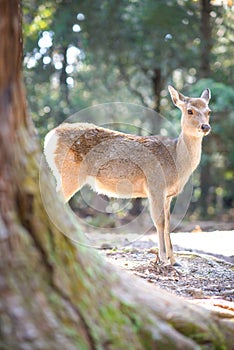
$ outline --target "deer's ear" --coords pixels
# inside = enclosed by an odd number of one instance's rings
[[[179,107],[185,103],[186,101],[186,97],[175,89],[175,88],[170,85],[169,84],[168,89],[169,90],[173,103],[178,107]]]
[[[211,93],[209,89],[207,89],[203,91],[201,95],[201,98],[205,99],[208,103],[209,102],[211,97]]]

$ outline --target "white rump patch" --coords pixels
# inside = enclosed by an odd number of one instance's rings
[[[56,191],[60,191],[62,183],[61,178],[59,171],[55,162],[55,156],[58,143],[58,137],[55,129],[53,129],[45,136],[44,145],[44,153],[47,161],[56,179],[57,184],[56,189]]]

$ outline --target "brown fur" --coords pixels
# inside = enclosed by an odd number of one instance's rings
[[[139,136],[126,134],[99,127],[93,124],[84,123],[62,124],[47,135],[47,140],[52,136],[56,141],[50,158],[49,147],[45,148],[46,157],[57,179],[59,189],[67,202],[85,183],[90,184],[97,192],[116,197],[125,198],[148,197],[150,203],[151,215],[157,229],[159,237],[159,251],[160,259],[165,262],[170,258],[171,265],[175,263],[169,232],[170,204],[172,197],[176,196],[183,188],[189,177],[199,163],[201,154],[201,144],[203,136],[209,132],[208,116],[209,112],[208,104],[210,97],[210,90],[205,90],[200,98],[189,98],[182,95],[173,88],[169,87],[172,99],[182,112],[181,126],[182,130],[178,139],[173,140],[159,136]],[[188,109],[192,110],[193,115],[188,115]],[[205,125],[207,130],[203,130]]]

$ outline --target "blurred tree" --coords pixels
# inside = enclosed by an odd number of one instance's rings
[[[200,209],[200,213],[205,217],[210,214],[215,214],[215,207],[222,212],[223,206],[217,205],[220,200],[217,196],[211,196],[212,190],[215,194],[218,188],[219,193],[223,192],[223,198],[225,190],[220,191],[224,183],[224,176],[219,178],[217,170],[217,163],[213,162],[216,156],[221,154],[223,149],[220,142],[222,138],[222,129],[220,127],[223,123],[222,119],[215,118],[213,123],[218,123],[219,125],[219,133],[213,133],[213,138],[209,138],[204,142],[203,151],[205,155],[201,164],[200,171],[200,197],[198,203]],[[211,54],[213,45],[216,46],[215,39],[217,27],[215,25],[212,31],[211,21],[212,17],[216,19],[217,13],[211,10],[213,10],[210,0],[200,0],[201,16],[201,30],[200,34],[201,42],[201,54],[199,76],[200,79],[211,78],[212,74],[212,61]],[[212,90],[212,104],[218,115],[222,110],[229,114],[232,110],[231,105],[234,101],[234,97],[231,97],[234,91],[230,87],[226,87],[220,83],[216,83],[210,79],[211,80],[202,80],[198,82],[197,86],[204,86],[205,82]],[[230,166],[228,156],[222,165],[230,170]],[[223,99],[223,103],[217,103],[217,90],[220,92],[219,99]],[[228,95],[231,103],[226,103]],[[213,199],[213,204],[211,201],[211,197],[215,197],[217,201]],[[227,116],[230,121],[229,127],[231,126],[232,120]],[[216,132],[217,128],[215,124],[213,130]],[[225,132],[225,136],[229,135]],[[214,172],[217,176],[213,176]],[[223,29],[223,34],[226,32]]]
[[[211,74],[211,60],[212,38],[212,30],[210,21],[211,17],[210,15],[212,7],[211,6],[210,0],[200,0],[201,16],[200,27],[201,49],[201,54],[199,74],[199,78],[209,78]],[[200,189],[201,193],[199,201],[199,207],[202,214],[203,212],[203,216],[206,216],[208,212],[208,198],[209,190],[211,186],[211,176],[210,157],[207,149],[209,145],[209,140],[207,144],[206,141],[203,146],[203,152],[205,153],[205,157],[203,157],[203,160],[200,173]]]
[[[137,95],[144,104],[160,112],[161,106],[161,93],[165,86],[166,81],[170,78],[174,69],[187,69],[192,66],[199,67],[199,62],[198,56],[199,54],[198,46],[195,40],[199,34],[198,19],[198,13],[195,2],[159,1],[155,2],[150,0],[144,2],[136,1],[132,2],[123,0],[118,2],[104,1],[97,1],[89,6],[88,15],[88,19],[84,24],[84,28],[90,36],[87,45],[87,52],[91,52],[95,59],[99,61],[104,61],[109,65],[115,66],[118,70],[119,79],[123,79],[132,93]],[[155,129],[155,125],[152,121],[151,130],[154,134]],[[86,13],[87,9],[83,8],[83,12]],[[181,51],[181,47],[186,49]]]
[[[201,14],[201,19],[200,23],[201,23],[200,27],[201,47],[200,71],[200,78],[205,78],[210,77],[211,71],[211,65],[210,58],[212,46],[212,37],[211,18],[210,14],[211,14],[212,7],[210,1],[211,0],[200,0]]]
[[[207,215],[217,215],[217,213],[222,214],[225,207],[232,207],[233,205],[234,190],[233,185],[234,171],[233,142],[231,134],[234,126],[234,114],[233,110],[234,100],[234,88],[221,83],[217,83],[211,79],[201,79],[190,88],[190,93],[195,95],[207,86],[209,86],[212,92],[212,113],[211,117],[212,135],[204,140],[206,154],[202,161],[201,172],[201,177],[203,177],[200,186],[200,195],[198,199],[198,205],[201,211]]]
[[[39,151],[32,124],[27,114],[24,92],[22,85],[20,68],[21,60],[21,42],[20,11],[19,0],[0,0],[0,14],[4,20],[0,28],[2,54],[0,56],[0,118],[1,122],[0,137],[0,187],[0,229],[1,251],[0,318],[1,349],[27,349],[38,350],[65,349],[71,350],[80,349],[163,349],[167,348],[180,349],[214,348],[231,349],[232,345],[233,323],[224,316],[201,308],[178,299],[156,289],[148,293],[146,286],[121,274],[106,264],[92,251],[83,245],[85,241],[79,229],[72,221],[70,214],[59,201],[52,188],[48,185],[46,196],[53,205],[53,210],[61,222],[61,229],[65,225],[83,243],[75,247],[49,220],[44,210],[38,186]],[[45,187],[49,181],[46,170],[41,180]]]
[[[219,1],[200,0],[196,1],[192,0],[184,1],[175,0],[159,1],[148,0],[143,2],[139,1],[122,0],[117,2],[104,0],[75,2],[70,0],[54,1],[47,1],[46,6],[42,0],[32,0],[24,3],[25,29],[25,78],[30,109],[39,131],[40,136],[44,136],[47,130],[58,124],[68,116],[85,107],[104,102],[125,101],[143,104],[173,118],[173,124],[179,124],[179,114],[174,110],[166,97],[165,85],[172,80],[179,89],[189,93],[192,84],[199,83],[199,79],[210,77],[215,82],[221,82],[229,88],[233,82],[234,75],[233,54],[234,12],[230,1],[226,7]],[[201,185],[198,206],[202,208],[199,212],[204,216],[209,214],[216,215],[219,207],[213,202],[213,210],[209,209],[210,191],[214,191],[218,182],[222,181],[221,169],[214,186],[213,177],[208,173],[213,173],[215,168],[214,160],[210,156],[212,133],[204,142],[204,155],[201,169]],[[155,133],[158,128],[159,121],[153,118],[146,120],[142,118],[141,125]],[[224,153],[226,158],[227,170],[231,177],[230,146]],[[229,110],[227,118],[230,122],[232,118]],[[220,118],[216,122],[222,125],[224,120]],[[224,128],[220,127],[219,132],[223,134]],[[228,192],[226,186],[222,194]],[[134,119],[128,122],[135,123]]]

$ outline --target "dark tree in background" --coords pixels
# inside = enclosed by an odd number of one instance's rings
[[[200,78],[210,78],[211,74],[210,59],[211,59],[210,54],[211,56],[212,42],[212,36],[211,29],[212,31],[210,20],[210,14],[212,10],[212,7],[210,3],[210,0],[200,0],[201,8],[201,31],[200,29],[201,35],[201,50],[200,71]]]
[[[201,48],[200,71],[200,78],[210,78],[211,74],[211,58],[212,38],[210,18],[210,14],[212,9],[211,7],[210,0],[200,0],[201,12]],[[200,199],[201,212],[207,214],[207,208],[209,204],[207,199],[209,193],[209,189],[211,186],[210,182],[212,178],[210,172],[211,171],[210,166],[211,162],[209,158],[207,157],[201,168],[200,177],[201,196]],[[205,143],[203,149],[204,152],[207,153],[207,149],[209,146],[209,144]]]
[[[47,131],[60,123],[74,113],[86,107],[108,102],[116,101],[141,104],[165,115],[174,125],[179,127],[179,115],[173,107],[167,95],[167,83],[173,84],[189,96],[200,94],[203,89],[209,87],[212,93],[211,106],[212,110],[211,119],[212,133],[205,139],[201,164],[194,177],[195,181],[194,204],[190,206],[188,215],[193,214],[193,218],[198,220],[208,218],[231,221],[233,217],[234,177],[233,136],[232,138],[234,93],[233,85],[234,75],[233,57],[234,53],[233,37],[234,33],[234,5],[232,0],[223,2],[206,0],[171,1],[139,0],[134,1],[120,0],[118,2],[101,0],[91,1],[86,0],[76,1],[68,0],[44,2],[40,0],[24,0],[24,15],[25,51],[24,56],[25,78],[30,111],[38,129],[39,134],[42,138]],[[128,122],[152,133],[158,133],[159,121],[152,118],[141,118],[133,117]],[[40,43],[45,34],[50,37],[50,43],[44,46]],[[69,53],[72,48],[77,52],[72,61]],[[97,116],[96,124],[101,123]]]
[[[0,163],[0,300],[0,348],[17,350],[38,349],[44,350],[63,349],[188,349],[232,349],[234,324],[223,315],[203,309],[188,303],[157,289],[151,290],[144,284],[111,268],[92,250],[81,245],[76,246],[51,223],[43,207],[38,186],[38,175],[40,154],[32,123],[27,113],[20,69],[21,63],[21,29],[19,0],[0,0],[1,23],[0,30],[1,44],[0,67]],[[77,236],[80,242],[84,242],[79,229],[73,224],[70,214],[59,201],[49,184],[48,175],[45,169],[45,177],[41,177],[45,187],[48,183],[47,196],[51,197],[55,212],[63,225]]]

